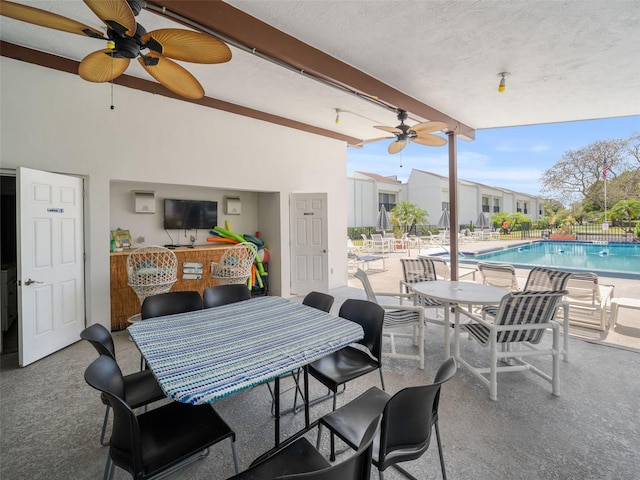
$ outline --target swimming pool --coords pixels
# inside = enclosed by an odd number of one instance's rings
[[[538,241],[494,251],[480,253],[473,255],[467,254],[460,262],[465,262],[469,260],[511,264],[517,267],[543,266],[566,269],[572,271],[590,271],[600,275],[640,279],[640,244],[619,243],[597,244],[586,242]]]

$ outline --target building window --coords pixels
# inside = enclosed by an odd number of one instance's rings
[[[442,211],[449,211],[449,202],[442,202]]]
[[[524,214],[528,214],[528,206],[527,202],[524,202],[523,205],[523,212]]]
[[[484,197],[483,195],[482,200],[482,212],[484,213],[488,213],[490,212],[490,208],[489,197]]]
[[[396,203],[396,194],[390,193],[383,193],[379,192],[379,211],[383,205],[388,212],[395,207]]]
[[[500,211],[500,199],[496,198],[494,198],[493,201],[493,213],[499,213]]]

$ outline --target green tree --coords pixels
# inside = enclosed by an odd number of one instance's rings
[[[541,191],[549,194],[565,203],[570,202],[577,193],[584,200],[589,201],[602,208],[604,198],[602,172],[605,160],[609,168],[607,174],[608,186],[618,184],[616,188],[622,192],[632,192],[640,179],[640,134],[635,134],[628,138],[598,141],[578,150],[569,150],[563,155],[562,159],[544,172],[540,180],[542,185]],[[621,180],[616,179],[624,172],[632,172]]]
[[[399,201],[390,212],[391,221],[400,227],[403,232],[408,232],[412,226],[419,224],[427,224],[430,216],[426,210],[409,201]]]

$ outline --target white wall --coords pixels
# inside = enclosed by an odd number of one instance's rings
[[[377,183],[374,179],[368,178],[348,178],[348,199],[347,197],[348,212],[347,227],[369,227],[375,225],[378,213],[378,198]]]
[[[347,280],[345,232],[346,222],[346,143],[220,111],[114,85],[113,90],[115,110],[109,110],[112,85],[84,82],[78,76],[0,57],[1,139],[0,159],[3,168],[10,169],[21,166],[61,173],[79,175],[85,177],[87,311],[88,323],[109,324],[110,312],[109,287],[109,236],[111,228],[111,186],[121,182],[180,185],[255,192],[269,204],[270,211],[258,220],[258,228],[279,242],[280,250],[272,261],[280,279],[278,286],[271,285],[272,291],[289,296],[289,194],[293,192],[327,192],[329,222],[329,271],[336,272],[329,277],[329,289],[345,285]]]
[[[444,183],[440,177],[417,170],[412,170],[408,180],[407,193],[407,200],[428,211],[430,224],[437,224],[442,212],[442,201],[448,201],[448,194],[443,194],[443,187]]]
[[[240,234],[254,234],[258,229],[258,216],[257,193],[233,191],[215,188],[185,186],[181,185],[155,184],[132,182],[113,181],[110,185],[110,229],[122,228],[130,231],[134,247],[145,245],[154,245],[175,244],[186,245],[190,244],[190,236],[195,235],[197,245],[207,244],[206,238],[210,236],[208,230],[173,230],[165,231],[163,227],[164,211],[164,198],[214,201],[218,201],[218,225],[224,227],[227,219],[233,231]],[[135,213],[133,194],[137,190],[155,192],[155,213]],[[225,215],[223,201],[225,195],[238,196],[242,203],[242,213],[238,215]],[[138,243],[138,237],[144,237],[144,242]]]

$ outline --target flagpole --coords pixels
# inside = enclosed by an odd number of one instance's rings
[[[605,159],[603,163],[602,177],[604,182],[604,221],[602,226],[604,230],[608,230],[607,211],[607,172],[609,168],[606,159]]]
[[[607,221],[607,179],[605,174],[604,183],[604,210],[605,210],[604,214],[605,224]]]

